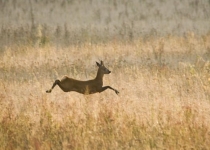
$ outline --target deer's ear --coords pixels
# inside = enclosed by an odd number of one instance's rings
[[[97,61],[96,63],[99,68],[100,66],[100,65]]]
[[[101,66],[103,66],[104,65],[102,60],[101,62]]]

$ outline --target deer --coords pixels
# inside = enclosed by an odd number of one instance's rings
[[[83,81],[78,80],[70,78],[67,75],[63,76],[61,80],[56,79],[51,88],[52,89],[47,90],[46,93],[51,93],[55,86],[58,85],[61,89],[61,90],[65,92],[69,92],[73,91],[77,92],[81,94],[87,95],[89,94],[100,93],[108,89],[109,89],[113,90],[118,96],[119,92],[118,91],[110,86],[103,86],[103,80],[104,74],[110,74],[111,72],[110,70],[106,68],[102,60],[101,63],[96,62],[96,64],[98,67],[98,69],[97,74],[95,78],[91,80]]]

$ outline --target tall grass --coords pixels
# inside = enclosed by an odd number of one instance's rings
[[[9,0],[5,1],[0,1],[0,20],[1,24],[0,35],[0,149],[34,149],[39,150],[56,149],[209,149],[210,141],[210,56],[209,12],[210,4],[208,0],[200,1],[194,0],[190,1],[184,0],[180,2],[171,0],[143,1],[134,0],[130,1],[125,0],[119,1],[75,0],[50,1],[46,0],[40,1]],[[52,86],[55,79],[60,78],[64,75],[80,80],[87,80],[95,77],[97,70],[95,61],[103,60],[106,66],[111,70],[112,74],[104,76],[104,84],[112,86],[120,91],[119,97],[112,91],[107,90],[103,93],[84,96],[74,92],[64,93],[57,86],[50,95],[44,92]]]
[[[88,42],[81,45],[73,45],[66,47],[57,47],[49,44],[43,47],[39,47],[27,45],[19,45],[6,47],[0,56],[0,149],[209,149],[210,141],[210,78],[209,74],[210,68],[209,59],[210,35],[197,36],[193,34],[189,34],[184,37],[180,36],[171,36],[142,38],[124,43],[116,40],[104,43],[93,44]],[[94,62],[103,59],[105,64],[112,72],[112,74],[104,76],[104,84],[116,87],[121,92],[119,96],[108,90],[102,93],[86,96],[74,92],[66,93],[62,92],[59,87],[55,87],[54,91],[50,94],[45,93],[46,89],[52,86],[53,81],[63,75],[67,75],[73,78],[84,80],[90,79],[95,77],[97,68]]]
[[[192,31],[200,35],[208,33],[210,29],[209,23],[210,21],[210,4],[209,0],[197,1],[199,0],[184,0],[180,1],[168,0],[155,0],[157,1],[145,0],[141,1],[137,0],[128,1],[128,0],[115,1],[105,0],[101,1],[95,0],[60,0],[56,1],[48,0],[38,0],[32,1],[18,0],[0,0],[0,20],[1,24],[0,29],[0,50],[9,45],[29,45],[33,44],[37,46],[44,46],[49,44],[55,44],[57,48],[61,46],[68,46],[74,44],[80,44],[84,42],[89,42],[93,43],[102,42],[106,42],[115,39],[125,41],[131,41],[143,36],[151,36],[151,34],[157,36],[170,34],[175,35],[183,35],[189,31]]]

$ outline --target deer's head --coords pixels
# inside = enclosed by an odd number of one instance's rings
[[[98,66],[100,71],[102,72],[100,73],[107,74],[111,73],[111,71],[105,67],[103,61],[101,61],[101,63],[96,62],[97,66]]]

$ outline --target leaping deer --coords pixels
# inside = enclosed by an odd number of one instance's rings
[[[98,70],[97,75],[94,79],[86,81],[82,81],[73,79],[66,76],[65,76],[60,80],[55,80],[55,81],[52,86],[51,89],[46,91],[47,93],[51,93],[51,92],[56,85],[58,85],[64,92],[68,92],[73,91],[83,94],[89,94],[100,93],[106,90],[106,89],[110,89],[114,91],[115,91],[116,94],[119,94],[119,92],[115,89],[110,86],[104,86],[103,88],[103,78],[104,74],[109,74],[111,73],[104,65],[102,60],[101,63],[96,62],[97,66],[99,67]]]

